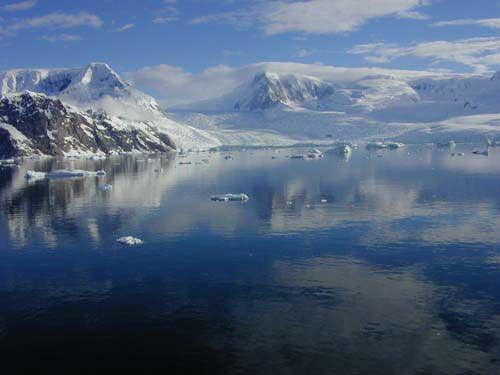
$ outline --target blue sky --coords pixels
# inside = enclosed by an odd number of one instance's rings
[[[81,66],[93,61],[106,61],[117,71],[133,78],[135,73],[158,69],[158,76],[170,75],[166,83],[188,77],[204,77],[213,70],[232,69],[266,61],[277,61],[352,67],[377,67],[389,69],[428,70],[487,73],[500,68],[500,0],[213,0],[22,0],[0,0],[0,69],[40,67],[44,68]]]

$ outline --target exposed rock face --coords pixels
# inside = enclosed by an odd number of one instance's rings
[[[34,154],[61,156],[69,154],[110,154],[124,152],[166,152],[175,148],[175,144],[169,136],[158,129],[152,123],[144,122],[136,122],[133,127],[123,123],[117,123],[116,119],[108,117],[104,112],[98,113],[91,110],[84,111],[76,109],[65,104],[59,99],[49,97],[43,94],[26,91],[21,93],[6,95],[0,99],[0,157],[4,158]]]

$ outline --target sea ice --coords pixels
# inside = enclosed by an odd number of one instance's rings
[[[345,144],[343,145],[339,145],[325,152],[329,154],[344,155],[348,155],[352,152],[352,148],[349,145]]]
[[[99,190],[104,191],[109,191],[113,190],[113,186],[109,184],[104,184],[106,185],[100,185],[98,188]]]
[[[106,175],[106,171],[100,170],[95,172],[82,170],[58,170],[51,172],[47,172],[49,173],[43,172],[33,171],[29,170],[24,177],[29,180],[37,180],[47,178],[68,178],[79,177],[98,176],[102,176]]]
[[[29,170],[28,170],[25,175],[25,178],[30,181],[32,181],[44,179],[46,178],[46,173],[44,172],[40,172]]]
[[[126,237],[122,237],[116,240],[116,242],[120,243],[120,244],[132,246],[135,245],[142,245],[143,243],[143,241],[141,239],[130,236],[124,236]]]
[[[249,200],[249,197],[245,194],[242,193],[238,194],[229,194],[215,195],[211,197],[212,202],[213,201],[240,201],[245,202]]]
[[[386,149],[397,149],[405,147],[406,146],[402,143],[394,142],[371,142],[366,145],[367,150]]]
[[[57,170],[52,172],[48,172],[46,175],[47,178],[65,178],[80,177],[101,176],[105,176],[106,172],[102,170],[97,171],[95,172],[83,170]]]

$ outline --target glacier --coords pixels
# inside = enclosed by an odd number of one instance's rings
[[[268,67],[276,70],[258,73],[251,79],[221,97],[172,107],[166,110],[174,120],[208,131],[219,129],[229,132],[237,130],[241,133],[260,133],[263,138],[272,139],[277,133],[281,137],[277,144],[313,141],[318,144],[325,144],[334,140],[338,142],[385,142],[389,141],[405,143],[444,143],[454,140],[458,142],[484,142],[486,138],[499,139],[500,130],[500,72],[490,76],[462,74],[419,72],[399,72],[370,74],[364,70],[352,68],[352,72],[344,72],[344,78],[328,72],[332,69],[315,67],[316,76],[289,72],[290,64],[270,63]],[[223,134],[219,134],[223,143],[230,143]]]

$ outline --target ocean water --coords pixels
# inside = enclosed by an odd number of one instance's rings
[[[491,151],[488,157],[470,153],[475,147],[459,145],[455,151],[413,146],[402,150],[371,152],[356,149],[350,158],[331,156],[316,160],[297,160],[288,158],[302,149],[258,150],[154,156],[127,156],[98,160],[49,160],[24,162],[19,169],[0,169],[0,358],[3,369],[48,368],[63,370],[96,367],[166,368],[168,373],[221,374],[500,374],[500,149]],[[106,170],[107,176],[27,182],[23,177],[28,169],[46,171],[66,168]],[[213,202],[210,196],[225,193],[246,193],[251,199],[247,202]],[[115,240],[129,234],[145,241],[141,246],[123,246]],[[101,191],[103,184],[113,184],[113,191]]]

